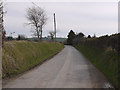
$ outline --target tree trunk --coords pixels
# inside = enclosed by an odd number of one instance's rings
[[[36,27],[36,29],[38,40],[40,37],[38,27]]]
[[[37,37],[38,35],[38,40],[40,38],[38,33]]]
[[[40,38],[42,41],[42,25],[40,28]]]

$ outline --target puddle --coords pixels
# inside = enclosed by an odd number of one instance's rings
[[[115,90],[113,86],[108,82],[105,82],[103,88],[112,88],[112,90]]]

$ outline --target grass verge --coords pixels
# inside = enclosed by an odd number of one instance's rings
[[[79,51],[83,53],[83,55],[87,57],[89,61],[90,60],[92,64],[93,62],[93,66],[94,65],[103,72],[105,76],[109,79],[114,86],[118,88],[118,86],[120,89],[120,86],[119,86],[120,82],[118,79],[120,77],[118,73],[118,60],[120,60],[120,57],[118,57],[118,53],[115,51],[108,49],[102,49],[94,47],[86,46],[78,46],[80,45],[74,47],[79,50]]]
[[[4,78],[13,76],[21,73],[28,70],[36,65],[41,63],[47,59],[51,57],[57,53],[61,50],[63,49],[64,45],[57,42],[36,42],[20,41],[8,41],[10,42],[5,42],[2,52],[2,77]]]

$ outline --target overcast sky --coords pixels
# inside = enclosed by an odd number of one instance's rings
[[[109,34],[113,34],[118,32],[118,3],[116,2],[36,2],[37,5],[45,9],[47,14],[48,20],[46,25],[43,29],[43,36],[48,36],[48,32],[53,30],[53,13],[56,13],[57,29],[57,36],[60,37],[67,37],[68,33],[71,29],[76,33],[83,32],[86,36],[89,35],[93,36],[94,34],[97,36],[99,36]],[[19,34],[23,34],[28,37],[32,37],[31,34],[32,34],[30,25],[29,27],[24,24],[28,22],[26,18],[26,11],[28,7],[32,7],[34,5],[30,2],[6,2],[5,10],[8,12],[5,15],[5,22],[4,20],[5,25],[5,29],[8,36],[11,32],[15,32],[16,33],[12,35],[15,36],[16,36]]]

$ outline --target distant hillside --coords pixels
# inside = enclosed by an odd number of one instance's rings
[[[60,42],[64,42],[68,39],[66,38],[62,38],[58,37],[57,39],[56,37],[56,41]],[[49,37],[44,37],[43,40],[46,41],[51,41],[51,38]],[[38,40],[38,38],[27,38],[27,40],[34,41],[34,40]]]

